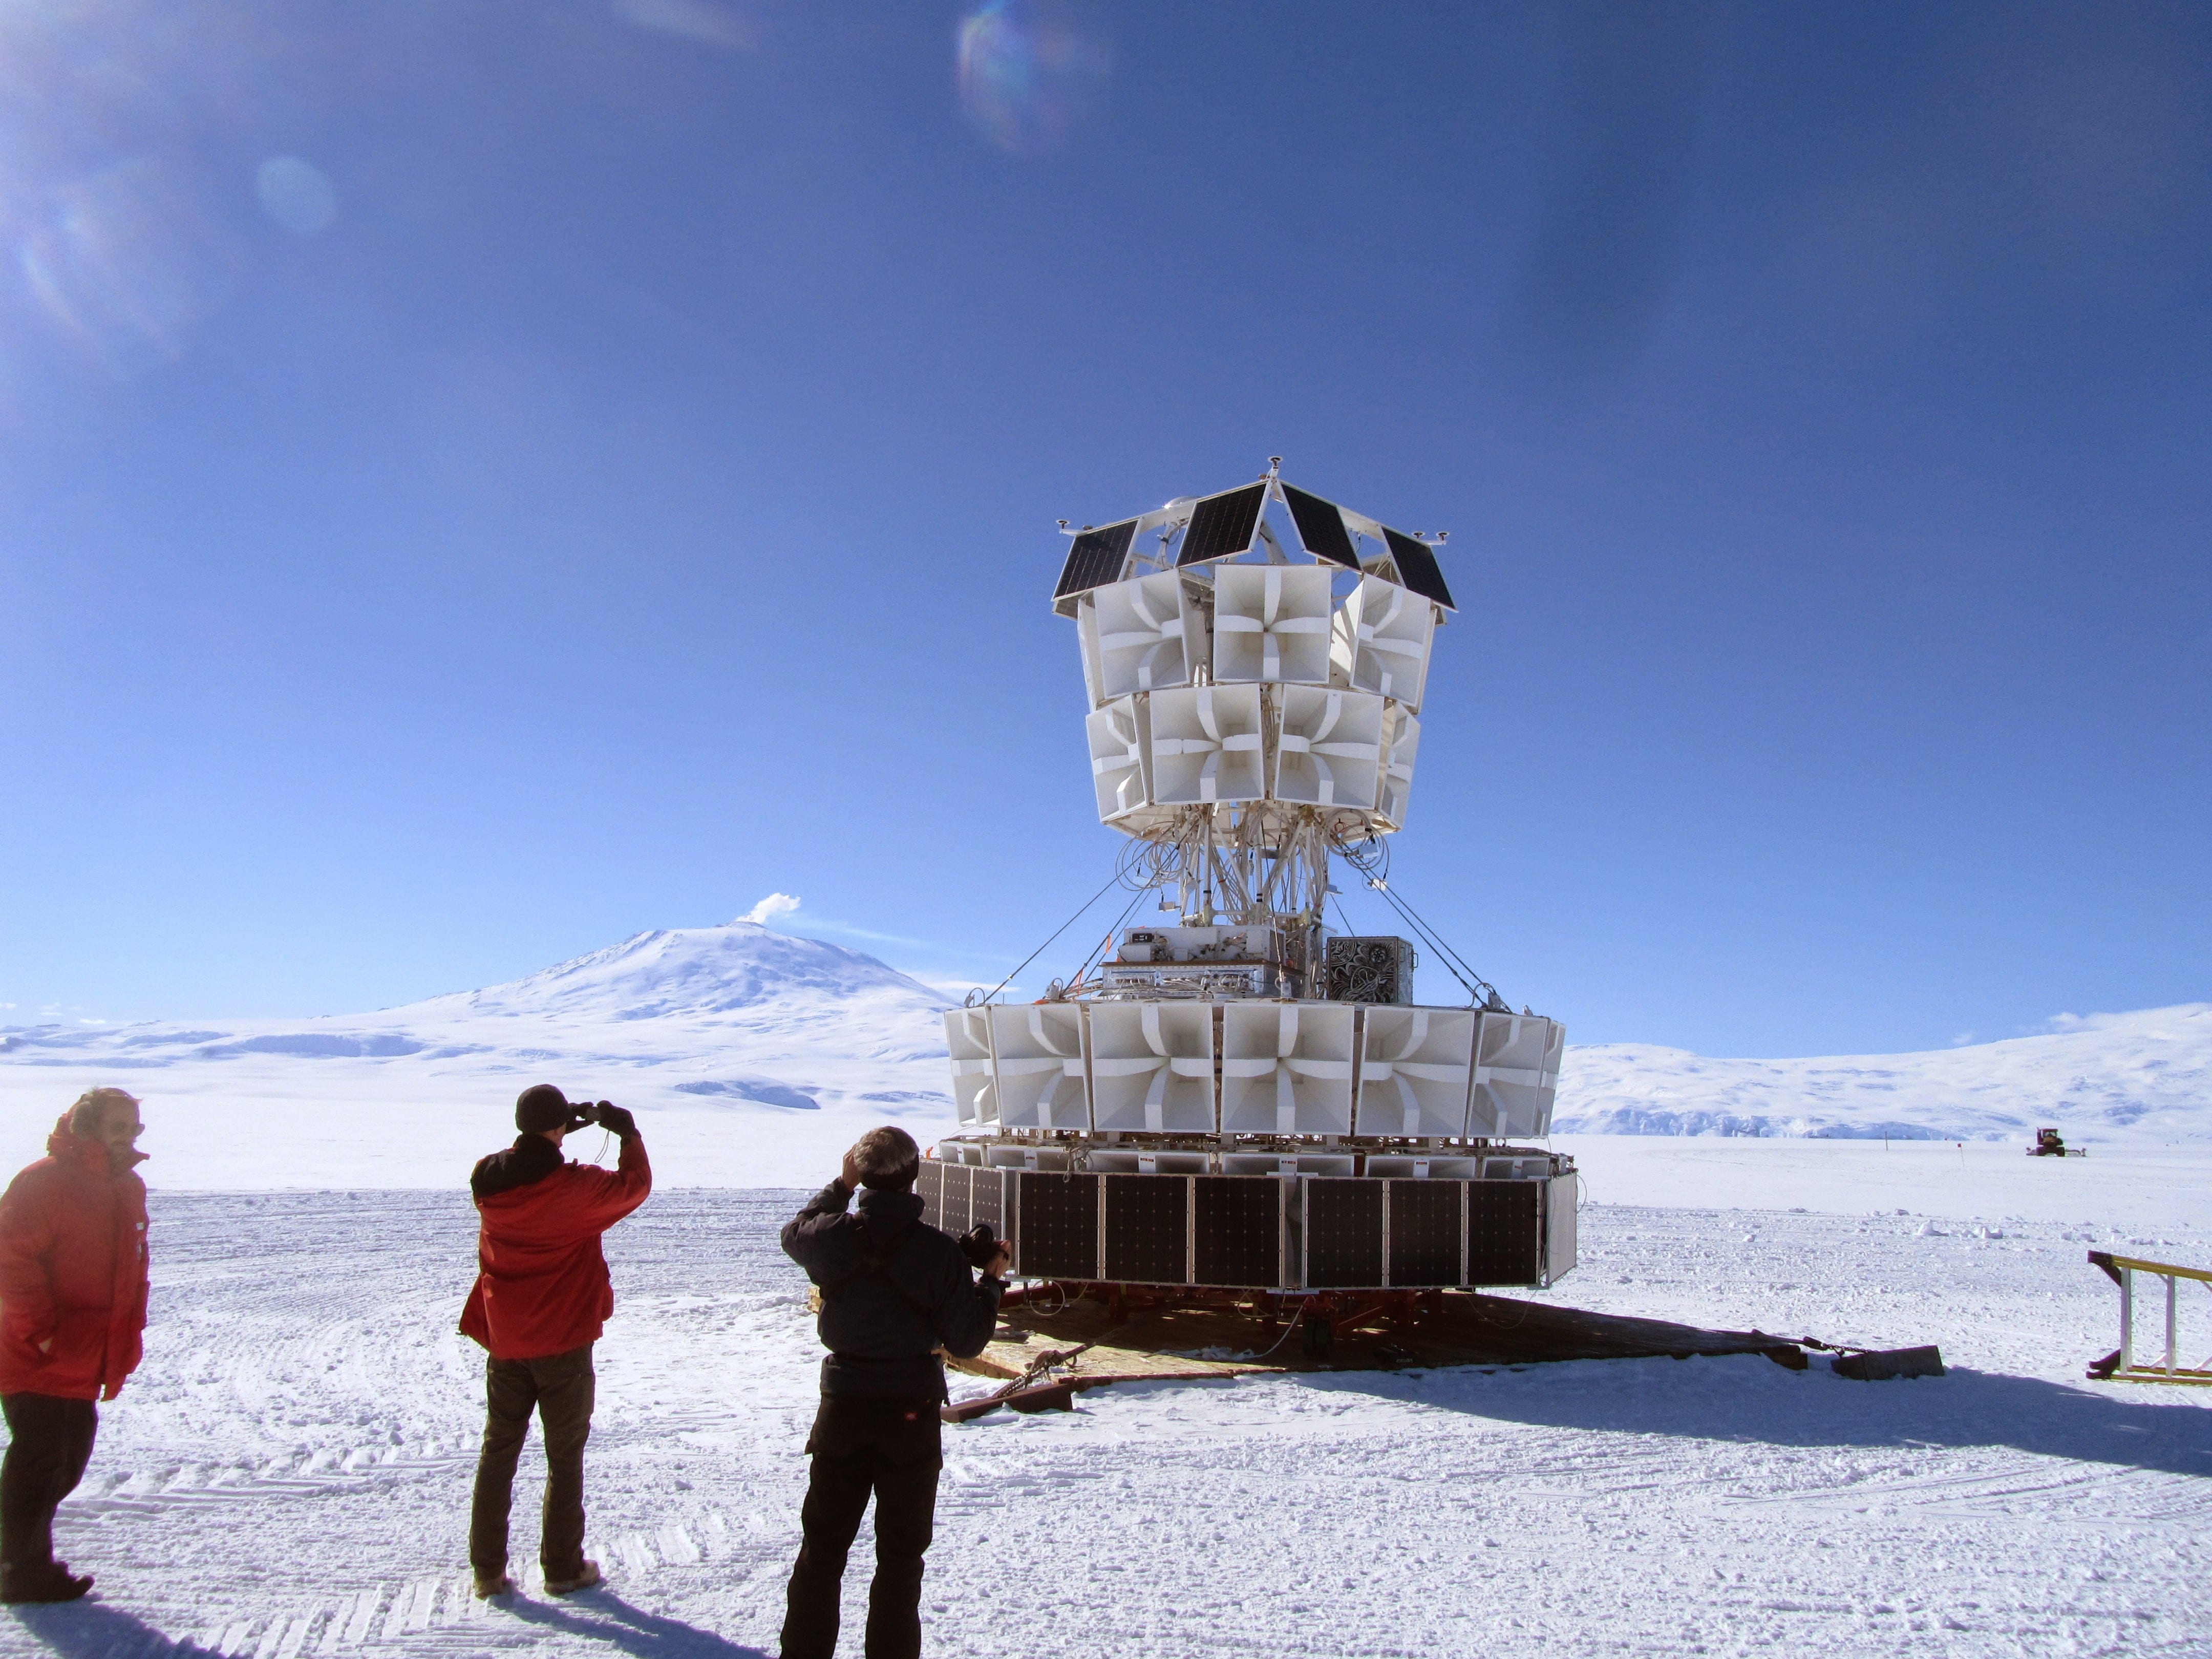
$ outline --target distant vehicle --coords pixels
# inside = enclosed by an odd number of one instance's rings
[[[2069,1149],[2065,1145],[2058,1129],[2055,1127],[2042,1127],[2038,1129],[2034,1143],[2027,1149],[2027,1155],[2033,1157],[2086,1157],[2086,1149]]]

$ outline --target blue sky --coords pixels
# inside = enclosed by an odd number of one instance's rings
[[[782,922],[948,979],[1002,974],[1105,878],[1118,839],[1091,811],[1073,630],[1048,611],[1061,518],[1099,522],[1265,469],[1407,528],[1444,529],[1462,614],[1441,636],[1398,884],[1511,1000],[1564,1018],[1575,1041],[1644,1040],[1734,1054],[1885,1051],[2017,1035],[2055,1014],[2212,997],[2211,708],[2212,11],[2178,6],[805,6],[769,0],[390,0],[380,4],[15,0],[0,24],[0,1023],[352,1012],[507,978],[647,927],[725,921],[775,890],[804,900]],[[1103,908],[1031,971],[1065,970],[1111,915]]]

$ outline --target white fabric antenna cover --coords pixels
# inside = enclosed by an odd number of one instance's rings
[[[1125,697],[1111,702],[1086,717],[1086,731],[1097,809],[1103,822],[1110,823],[1151,805],[1151,775],[1147,762],[1147,711],[1143,699]]]
[[[1231,1002],[1224,1006],[1222,1072],[1222,1130],[1224,1133],[1342,1134],[1351,1131],[1354,1011],[1349,1004]]]
[[[1328,683],[1331,620],[1331,568],[1321,566],[1223,564],[1216,568],[1215,584],[1213,672],[1218,682],[1277,681],[1316,684]]]
[[[1205,660],[1206,637],[1203,611],[1185,596],[1182,577],[1174,570],[1100,587],[1091,595],[1097,645],[1097,696],[1101,701],[1191,683],[1194,665]]]
[[[1382,735],[1387,708],[1382,697],[1319,687],[1288,684],[1280,690],[1281,714],[1270,793],[1281,801],[1371,811],[1377,805]]]
[[[987,1126],[998,1121],[994,1073],[987,1010],[978,1008],[957,1008],[945,1011],[945,1023],[952,1078],[952,1093],[957,1119],[963,1126]]]
[[[1091,1057],[1092,1123],[1098,1132],[1216,1133],[1214,1035],[1211,1006],[1195,1002],[1097,1002],[1087,1009]]]
[[[1564,1026],[1544,1017],[1485,1012],[1481,1016],[1468,1133],[1492,1138],[1534,1137],[1549,1133],[1565,1042]]]
[[[1365,1008],[1356,1129],[1359,1134],[1414,1137],[1459,1137],[1465,1133],[1478,1014],[1473,1010],[1379,1006]]]
[[[1090,1129],[1080,1005],[1073,1003],[993,1004],[988,1011],[995,1060],[1001,1127],[1086,1130]]]
[[[1263,799],[1266,785],[1260,688],[1254,685],[1183,687],[1153,694],[1149,700],[1152,799],[1163,805]]]
[[[1332,682],[1389,698],[1410,708],[1418,709],[1422,700],[1433,641],[1435,611],[1431,602],[1407,589],[1370,575],[1364,577],[1336,612],[1331,637]]]
[[[1385,715],[1385,746],[1380,782],[1379,814],[1395,829],[1404,828],[1419,738],[1419,723],[1410,712],[1400,708]]]

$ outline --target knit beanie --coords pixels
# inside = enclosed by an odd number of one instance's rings
[[[549,1084],[539,1084],[525,1090],[517,1099],[515,1115],[516,1127],[524,1133],[535,1133],[567,1127],[574,1113],[560,1088]]]

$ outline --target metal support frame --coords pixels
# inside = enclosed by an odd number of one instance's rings
[[[2212,1271],[2114,1255],[2108,1252],[2089,1251],[2087,1259],[2106,1273],[2120,1290],[2120,1346],[2112,1353],[2089,1364],[2087,1373],[2091,1379],[2212,1386],[2212,1360],[2198,1369],[2181,1365],[2179,1331],[2179,1283],[2185,1279],[2203,1283],[2212,1290]],[[2135,1276],[2140,1272],[2161,1279],[2164,1285],[2164,1346],[2160,1361],[2155,1365],[2137,1364],[2135,1354]]]

